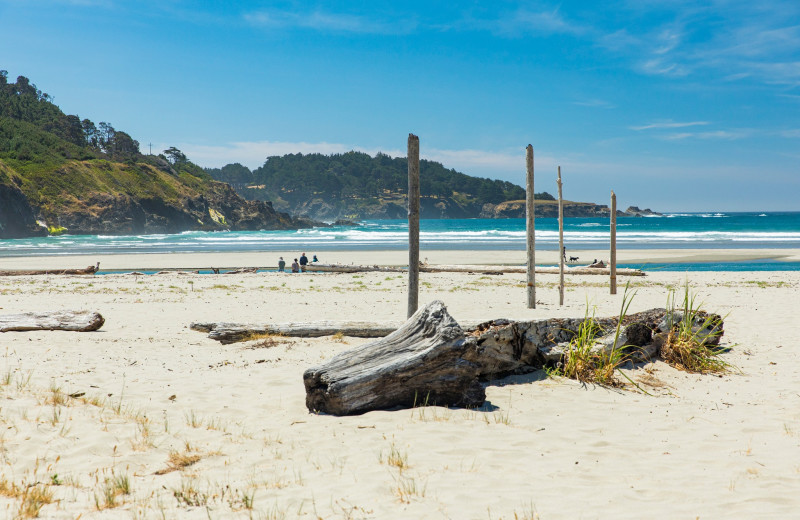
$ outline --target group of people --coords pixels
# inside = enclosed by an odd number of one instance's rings
[[[305,272],[309,261],[304,251],[298,260],[296,257],[290,267],[292,273]],[[278,268],[278,272],[285,272],[286,264],[283,257],[279,257]],[[311,262],[318,262],[318,259],[316,255],[313,255]]]

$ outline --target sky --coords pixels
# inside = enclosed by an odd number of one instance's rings
[[[23,74],[68,114],[110,123],[139,141],[144,153],[176,146],[201,167],[219,167],[236,161],[255,169],[269,156],[290,153],[341,153],[351,150],[404,156],[409,132],[419,136],[421,156],[468,174],[525,184],[525,146],[532,144],[535,151],[535,190],[556,193],[557,166],[561,166],[565,199],[609,203],[612,188],[621,207],[636,205],[660,211],[800,211],[800,3],[796,0],[726,0],[492,1],[353,1],[349,2],[136,0],[0,0],[0,65],[12,80]]]

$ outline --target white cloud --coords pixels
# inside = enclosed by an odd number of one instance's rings
[[[669,121],[659,122],[645,124],[647,125],[629,127],[630,129],[638,131],[654,129],[667,129],[688,127],[706,125],[710,124],[709,122],[705,121],[677,122]]]
[[[416,22],[411,19],[405,19],[401,21],[386,21],[360,16],[348,14],[327,12],[319,10],[304,12],[273,10],[262,10],[243,14],[245,21],[252,25],[270,28],[279,28],[290,27],[307,29],[325,32],[365,34],[405,34],[412,31],[416,26]]]
[[[719,131],[701,132],[689,132],[666,134],[659,138],[672,141],[677,140],[692,139],[713,140],[736,140],[745,138],[751,135],[754,132],[747,130],[739,130],[733,131],[717,130]]]

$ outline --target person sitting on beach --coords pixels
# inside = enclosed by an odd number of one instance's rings
[[[301,256],[299,262],[301,271],[304,272],[306,271],[306,266],[308,263],[308,257],[307,259],[306,254],[304,251]]]
[[[320,262],[319,261],[316,255],[313,255],[312,263],[316,262]]]
[[[294,273],[299,273],[300,269],[297,258],[296,260],[295,258],[293,262],[291,265],[291,272]]]
[[[284,272],[286,263],[283,258],[284,257],[279,257],[278,267],[278,271],[280,272]]]

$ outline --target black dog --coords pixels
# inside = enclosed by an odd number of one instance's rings
[[[580,259],[578,257],[574,256],[570,256],[569,258],[569,262],[576,262]]]

